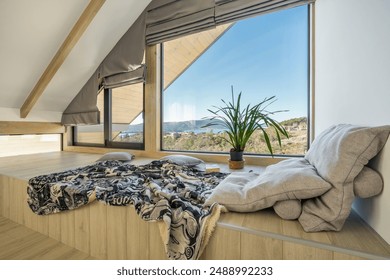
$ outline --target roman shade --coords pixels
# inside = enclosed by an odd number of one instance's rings
[[[249,17],[267,13],[311,3],[316,0],[215,0],[215,20],[216,24],[222,24],[235,21]]]
[[[151,45],[215,27],[216,26],[252,16],[297,6],[314,2],[316,0],[153,0],[146,8],[139,17],[106,57],[86,84],[63,113],[62,124],[66,125],[89,124],[99,124],[99,111],[96,106],[97,94],[102,87],[111,88],[145,81],[145,67],[141,64],[143,60],[145,45]]]
[[[65,125],[84,124],[100,124],[100,112],[97,106],[97,96],[99,89],[99,72],[97,69],[95,72],[73,100],[71,102],[63,113],[61,122]]]
[[[92,124],[100,124],[100,114],[96,105],[98,92],[103,88],[112,88],[145,81],[145,68],[142,64],[144,55],[145,41],[145,12],[143,12],[105,58],[83,88],[79,92],[63,113],[61,123],[65,125]]]
[[[258,15],[314,2],[316,0],[201,0],[167,0],[163,1],[159,0],[155,0],[147,7],[146,30],[146,44],[150,45],[162,42],[193,33],[212,28],[218,25],[236,21],[248,17]]]
[[[146,43],[149,45],[159,43],[185,35],[211,28],[215,26],[214,17],[214,0],[172,0],[168,1],[154,1],[148,6],[146,25]]]
[[[104,88],[112,88],[129,85],[131,84],[140,83],[145,81],[145,77],[146,69],[145,65],[141,65],[137,69],[130,71],[117,74],[110,76],[105,77],[103,80],[103,84]]]

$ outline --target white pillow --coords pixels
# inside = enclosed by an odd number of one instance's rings
[[[97,160],[95,161],[99,161],[116,160],[125,162],[130,161],[134,158],[134,155],[131,154],[127,152],[110,152],[105,154]]]
[[[234,172],[224,179],[213,191],[205,203],[209,205],[216,202],[224,206],[230,211],[245,212],[252,212],[273,206],[277,201],[295,199],[305,199],[315,197],[321,195],[330,189],[331,185],[320,177],[313,166],[308,163],[305,159],[288,159],[267,167],[263,173],[259,174],[251,172]]]
[[[160,160],[168,160],[178,165],[192,167],[200,171],[205,171],[205,162],[202,160],[194,157],[183,155],[170,155],[160,158]]]

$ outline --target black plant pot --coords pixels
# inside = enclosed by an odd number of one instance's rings
[[[230,154],[230,160],[233,161],[243,161],[243,151],[232,151],[231,149]]]
[[[244,168],[245,160],[244,162],[243,155],[243,151],[238,152],[236,151],[230,151],[229,168],[232,169],[240,169]]]

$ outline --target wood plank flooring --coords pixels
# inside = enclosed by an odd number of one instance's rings
[[[0,260],[91,260],[96,259],[89,255],[64,244],[56,240],[23,226],[3,217],[0,217]]]

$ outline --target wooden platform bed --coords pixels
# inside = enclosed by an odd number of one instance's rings
[[[49,153],[3,158],[0,164],[0,215],[19,224],[50,237],[98,259],[166,259],[165,253],[157,224],[141,220],[132,207],[118,207],[108,206],[96,201],[78,209],[45,216],[39,216],[33,213],[26,203],[26,185],[29,178],[42,174],[61,171],[85,165],[95,161],[101,155],[66,152]],[[231,212],[222,214],[201,259],[390,259],[390,246],[357,215],[353,211],[340,232],[305,233],[297,221],[284,220],[277,216],[271,208],[253,213],[235,213]],[[152,159],[138,158],[133,163],[144,164]]]

